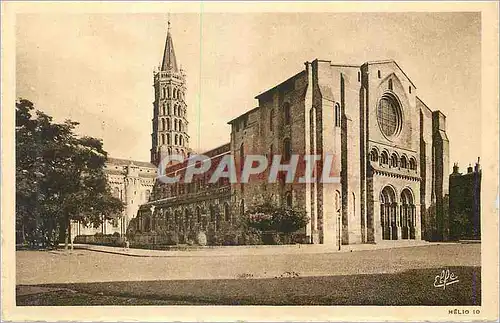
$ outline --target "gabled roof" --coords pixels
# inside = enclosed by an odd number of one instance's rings
[[[178,72],[178,70],[175,53],[173,43],[172,37],[170,31],[170,21],[168,24],[168,28],[166,40],[165,45],[161,67],[161,71],[171,71]]]
[[[394,63],[403,74],[409,81],[415,89],[417,88],[410,78],[408,76],[404,71],[397,63],[396,61],[392,59],[387,59],[389,60],[370,61],[369,61],[362,65],[368,64],[366,65],[384,64],[390,63]]]

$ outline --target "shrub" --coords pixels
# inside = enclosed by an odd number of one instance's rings
[[[262,232],[271,231],[286,233],[294,232],[306,226],[309,221],[309,219],[305,210],[296,208],[291,208],[280,206],[276,206],[268,202],[263,202],[265,203],[256,206],[248,210],[246,220],[246,226]]]

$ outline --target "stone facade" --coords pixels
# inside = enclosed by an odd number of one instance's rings
[[[252,154],[286,153],[290,149],[293,154],[306,154],[333,155],[333,171],[340,176],[340,183],[282,184],[269,184],[265,181],[233,186],[232,195],[249,205],[259,196],[258,192],[266,191],[283,203],[289,201],[288,196],[292,196],[292,204],[306,208],[311,219],[310,224],[304,229],[311,242],[329,244],[376,243],[383,240],[422,239],[422,222],[425,217],[425,210],[433,201],[442,208],[443,196],[447,194],[448,188],[444,174],[448,174],[448,141],[445,128],[445,117],[440,111],[432,112],[417,96],[416,87],[394,61],[368,62],[362,65],[335,65],[328,61],[306,62],[304,70],[282,83],[256,97],[260,106],[232,121],[231,143],[233,152],[237,157],[242,146],[245,153]],[[432,224],[440,231],[440,222]]]
[[[293,154],[306,155],[333,156],[333,173],[340,177],[339,183],[304,183],[267,182],[268,173],[251,179],[248,183],[232,184],[223,199],[235,217],[241,218],[248,207],[262,201],[263,197],[269,197],[277,202],[306,208],[311,221],[303,231],[309,242],[338,246],[338,244],[377,243],[387,240],[413,239],[418,240],[425,238],[428,231],[443,232],[442,218],[443,198],[449,191],[444,174],[448,174],[448,140],[446,134],[445,116],[440,111],[431,111],[417,96],[417,88],[394,61],[368,62],[362,65],[335,65],[328,61],[316,60],[305,64],[305,69],[282,83],[257,96],[259,106],[230,121],[230,152],[234,157],[237,170],[243,164],[245,156],[257,154],[269,156]],[[153,216],[181,207],[178,214],[197,208],[198,201],[189,202],[191,195],[177,188],[174,195],[164,195],[165,200],[152,201],[148,206],[155,205]],[[438,209],[436,218],[426,222],[426,210],[433,202]],[[319,162],[314,172],[319,175],[322,166]],[[219,210],[221,200],[211,199]],[[142,216],[147,217],[150,210],[144,207]]]
[[[146,203],[150,198],[156,178],[157,170],[156,166],[150,163],[123,159],[112,158],[108,158],[104,170],[106,174],[109,185],[114,196],[121,199],[125,206],[122,216],[118,219],[111,221],[105,221],[99,228],[86,227],[77,222],[72,223],[72,236],[81,235],[91,235],[97,233],[107,234],[120,233],[121,235],[125,234],[131,219],[135,217],[138,211],[140,205]]]

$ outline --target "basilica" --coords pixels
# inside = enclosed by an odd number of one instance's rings
[[[167,184],[154,179],[156,168],[162,159],[171,154],[190,156],[189,140],[185,96],[187,90],[184,71],[179,68],[169,27],[159,70],[153,76],[154,96],[150,158],[150,163],[122,165],[136,169],[135,174],[122,168],[120,175],[110,168],[115,187],[128,193],[123,199],[128,207],[123,225],[132,242],[143,245],[156,244],[196,243],[196,233],[202,231],[207,233],[208,244],[225,244],[219,234],[232,235],[232,244],[246,244],[245,240],[237,237],[246,209],[266,199],[272,199],[276,204],[305,208],[310,221],[296,236],[296,242],[328,245],[376,243],[399,240],[427,240],[444,238],[443,197],[448,194],[448,143],[445,114],[428,107],[418,95],[417,87],[394,60],[370,61],[360,64],[339,64],[326,60],[316,59],[297,66],[297,73],[256,96],[257,106],[227,122],[232,127],[226,143],[204,154],[215,161],[228,154],[241,161],[248,155],[335,155],[333,170],[341,179],[335,183],[302,183],[279,181],[272,184],[262,178],[243,183],[232,183],[223,178],[212,184],[206,175],[197,175],[191,183]],[[181,172],[186,163],[169,164],[166,173]],[[129,189],[130,176],[136,179],[135,189]],[[134,193],[144,194],[142,199],[136,199]],[[431,207],[435,210],[431,215],[428,211]]]

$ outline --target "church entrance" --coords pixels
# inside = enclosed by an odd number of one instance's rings
[[[398,240],[397,219],[397,208],[396,195],[394,190],[391,186],[386,186],[382,191],[380,197],[380,221],[382,229],[382,240]]]

